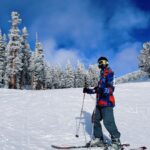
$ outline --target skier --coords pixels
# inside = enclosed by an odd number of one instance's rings
[[[98,66],[100,70],[100,78],[98,82],[98,85],[94,88],[93,89],[85,87],[83,90],[83,93],[94,94],[96,94],[96,106],[92,116],[93,124],[94,122],[94,127],[93,131],[94,137],[88,144],[90,144],[91,147],[94,146],[104,147],[105,146],[104,141],[102,129],[100,122],[101,121],[103,120],[104,125],[107,130],[111,136],[112,144],[111,146],[116,150],[118,150],[119,149],[121,144],[120,139],[120,133],[117,128],[114,117],[113,108],[115,105],[115,100],[113,95],[114,89],[113,83],[114,73],[110,67],[108,66],[109,64],[108,59],[105,57],[100,57],[98,60]]]

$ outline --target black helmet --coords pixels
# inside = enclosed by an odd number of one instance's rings
[[[108,64],[108,59],[105,57],[100,57],[98,60],[98,66],[101,70],[102,69],[107,67],[109,63]]]
[[[105,57],[100,57],[98,60],[99,63],[101,60],[104,60],[108,62],[108,59]]]

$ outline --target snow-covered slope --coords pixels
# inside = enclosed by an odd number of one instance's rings
[[[86,95],[85,99],[84,115],[82,120],[82,124],[79,136],[81,137],[77,138],[75,137],[76,125],[80,112],[82,101],[83,96],[82,89],[68,89],[52,90],[38,91],[16,90],[0,89],[0,150],[51,150],[51,144],[64,145],[80,145],[85,144],[85,134],[87,142],[90,138],[91,130],[91,125],[90,121],[95,102],[90,96],[91,95]],[[150,139],[149,141],[150,133],[150,82],[143,82],[135,83],[121,84],[116,87],[115,95],[117,104],[115,110],[116,122],[121,133],[122,133],[121,140],[124,143],[130,143],[134,147],[144,145],[150,149]],[[108,132],[104,128],[104,133],[108,138],[109,136]]]
[[[124,75],[120,77],[116,78],[116,84],[122,83],[135,82],[139,82],[146,81],[150,80],[150,78],[148,74],[147,73],[140,70],[138,70],[133,72],[132,72]]]

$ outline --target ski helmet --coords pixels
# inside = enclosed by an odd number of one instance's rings
[[[102,69],[107,67],[109,63],[108,64],[108,59],[105,57],[100,57],[98,60],[98,66],[101,70]]]

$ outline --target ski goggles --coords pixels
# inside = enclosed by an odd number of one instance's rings
[[[108,65],[108,61],[104,60],[100,60],[98,63],[100,65]]]

